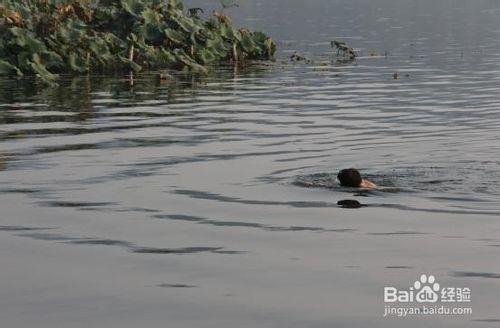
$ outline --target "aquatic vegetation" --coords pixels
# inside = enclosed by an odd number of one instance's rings
[[[239,6],[236,0],[220,0],[220,3],[223,9],[235,7],[237,7]]]
[[[336,40],[332,40],[334,41],[331,41],[331,47],[337,50],[336,56],[337,55],[338,56],[342,55],[345,61],[346,60],[351,60],[349,61],[355,60],[357,56],[356,53],[353,48],[346,43],[341,41]]]
[[[276,44],[263,33],[234,27],[229,17],[220,12],[215,12],[207,18],[202,17],[203,11],[200,7],[185,10],[182,1],[176,0],[0,0],[0,75],[16,76],[37,75],[45,81],[51,82],[57,79],[59,74],[79,74],[162,69],[173,69],[206,72],[209,66],[224,62],[242,63],[248,60],[266,60],[272,58],[276,50]]]
[[[306,57],[298,53],[299,52],[294,52],[290,57],[290,61],[294,62],[298,62],[303,61],[307,63],[308,63],[312,62]]]

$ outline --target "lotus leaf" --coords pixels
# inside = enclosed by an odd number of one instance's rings
[[[0,75],[18,76],[25,75],[35,75],[50,83],[56,79],[59,73],[70,73],[77,74],[115,70],[128,71],[138,71],[143,68],[152,69],[187,69],[202,73],[208,72],[204,66],[225,60],[232,60],[238,64],[246,59],[271,59],[276,50],[275,43],[263,33],[235,29],[228,16],[216,11],[207,20],[201,17],[202,9],[196,8],[185,10],[182,1],[176,0],[0,0]]]

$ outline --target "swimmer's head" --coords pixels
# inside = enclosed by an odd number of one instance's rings
[[[361,185],[362,181],[361,175],[360,175],[359,171],[353,168],[348,168],[350,169],[344,169],[339,172],[337,176],[338,180],[339,180],[341,185],[343,186],[350,187],[358,187]]]

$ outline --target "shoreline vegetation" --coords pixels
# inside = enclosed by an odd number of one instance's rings
[[[234,27],[229,17],[221,11],[215,11],[206,18],[202,8],[185,9],[181,0],[0,0],[0,76],[37,76],[47,83],[55,83],[60,74],[79,75],[171,69],[206,74],[210,66],[225,63],[240,65],[250,60],[271,60],[277,48],[275,42],[263,33]]]

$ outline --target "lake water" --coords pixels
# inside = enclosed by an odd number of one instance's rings
[[[132,87],[126,78],[78,78],[51,90],[32,84],[2,80],[0,84],[0,315],[3,327],[173,327],[178,328],[289,327],[500,327],[500,143],[500,2],[495,0],[353,0],[274,1],[248,0],[229,12],[240,25],[267,31],[280,44],[278,60],[241,69],[223,68],[203,80],[180,77],[176,83],[161,82],[150,76],[139,77]],[[408,288],[422,274],[434,274],[440,285],[471,288],[473,315],[384,318],[383,287]],[[371,179],[391,189],[368,192],[339,188],[334,180],[337,170],[355,166]],[[334,38],[346,41],[359,52],[355,63],[337,63],[329,44]],[[338,208],[338,200],[354,199],[368,206],[357,209]],[[291,63],[287,58],[296,51],[312,59],[312,63]]]

